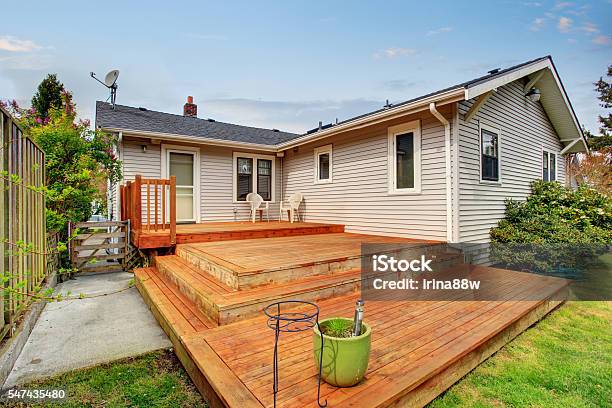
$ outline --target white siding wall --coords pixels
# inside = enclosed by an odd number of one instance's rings
[[[558,137],[540,103],[531,101],[523,96],[523,82],[519,80],[498,89],[469,123],[463,121],[464,115],[469,109],[474,100],[459,103],[459,241],[469,243],[485,243],[489,241],[489,231],[504,215],[504,199],[509,198],[524,200],[530,192],[529,184],[534,180],[541,179],[542,165],[542,147],[558,153],[562,148]],[[498,185],[480,182],[479,151],[479,122],[501,129],[501,183]],[[565,182],[565,159],[559,155],[557,162],[557,173],[559,182]]]
[[[256,152],[209,146],[201,147],[201,221],[234,221],[234,207],[237,211],[236,220],[241,221],[247,220],[249,216],[249,206],[246,202],[233,203],[233,151],[240,152],[258,153]],[[275,196],[274,203],[270,203],[270,216],[272,220],[278,219],[278,205],[280,197],[281,182],[280,171],[280,160],[276,159]],[[259,153],[265,155],[270,155],[270,153]]]
[[[245,202],[233,203],[232,179],[233,175],[233,151],[243,151],[211,146],[201,146],[200,151],[200,221],[222,221],[247,220],[249,213],[249,207]],[[161,146],[148,143],[142,140],[123,140],[123,181],[134,180],[136,174],[141,174],[145,178],[161,178]],[[277,158],[276,165],[276,184],[275,188],[276,198],[275,202],[270,204],[270,219],[278,219],[278,204],[280,196],[280,162]],[[147,145],[146,153],[142,149],[142,144]],[[234,207],[237,211],[235,219],[234,215]],[[251,153],[258,153],[251,151],[244,151]],[[178,144],[171,142],[174,146]],[[259,153],[268,155],[270,153]]]
[[[346,224],[346,231],[439,240],[446,240],[444,126],[428,113],[375,126],[299,147],[298,152],[288,151],[284,160],[283,172],[285,198],[294,192],[304,193],[303,213],[306,221]],[[422,194],[406,195],[388,195],[388,126],[411,121],[421,118],[422,148]],[[324,184],[314,184],[314,148],[333,143],[333,183]],[[441,112],[451,119],[450,106]]]

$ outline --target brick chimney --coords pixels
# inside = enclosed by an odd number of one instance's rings
[[[183,111],[184,116],[189,117],[197,117],[197,105],[193,103],[193,96],[188,96],[187,99],[187,103],[185,103]]]

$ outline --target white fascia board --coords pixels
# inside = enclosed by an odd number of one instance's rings
[[[463,87],[458,87],[445,92],[417,100],[411,103],[387,109],[386,110],[338,125],[333,126],[325,130],[302,136],[284,143],[277,145],[278,150],[284,150],[350,130],[358,129],[384,121],[390,120],[403,115],[429,110],[429,104],[434,102],[438,105],[446,104],[463,100],[465,95],[465,91]]]
[[[507,73],[493,79],[487,80],[479,84],[467,88],[465,92],[466,94],[466,100],[474,98],[491,90],[502,86],[524,77],[542,69],[548,68],[552,71],[552,66],[549,59],[543,60]]]
[[[239,148],[272,152],[276,152],[278,149],[273,145],[267,145],[244,142],[230,141],[210,138],[155,132],[149,132],[117,128],[102,128],[103,131],[112,132],[121,132],[124,137],[128,136],[146,138],[153,138],[199,144],[206,144],[226,147]]]
[[[579,124],[566,93],[554,66],[549,58],[542,60],[513,71],[509,72],[494,79],[489,80],[474,86],[466,88],[465,93],[465,99],[468,100],[474,98],[491,90],[512,82],[538,71],[548,69],[552,75],[565,103],[568,113],[571,117],[578,135],[582,138],[584,138],[582,130]]]

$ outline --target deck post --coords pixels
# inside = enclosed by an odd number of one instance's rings
[[[140,234],[142,221],[141,219],[142,215],[141,189],[142,187],[142,176],[138,174],[135,176],[135,180],[132,186],[132,200],[131,223],[132,229],[134,232],[136,238],[135,241],[138,242],[138,238]]]
[[[170,206],[169,210],[170,214],[169,213],[170,223],[170,244],[175,246],[176,242],[176,176],[170,176]]]

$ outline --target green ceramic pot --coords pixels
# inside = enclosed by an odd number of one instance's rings
[[[371,329],[368,324],[364,323],[365,331],[360,336],[347,338],[339,338],[323,335],[324,339],[323,363],[322,378],[325,382],[337,387],[349,387],[357,384],[362,380],[367,370],[371,346]],[[321,340],[321,334],[315,325],[313,335],[313,344],[315,365],[317,372],[319,371]],[[352,319],[344,318],[332,318],[319,321],[320,325],[327,321],[337,319],[346,320],[352,323]]]

